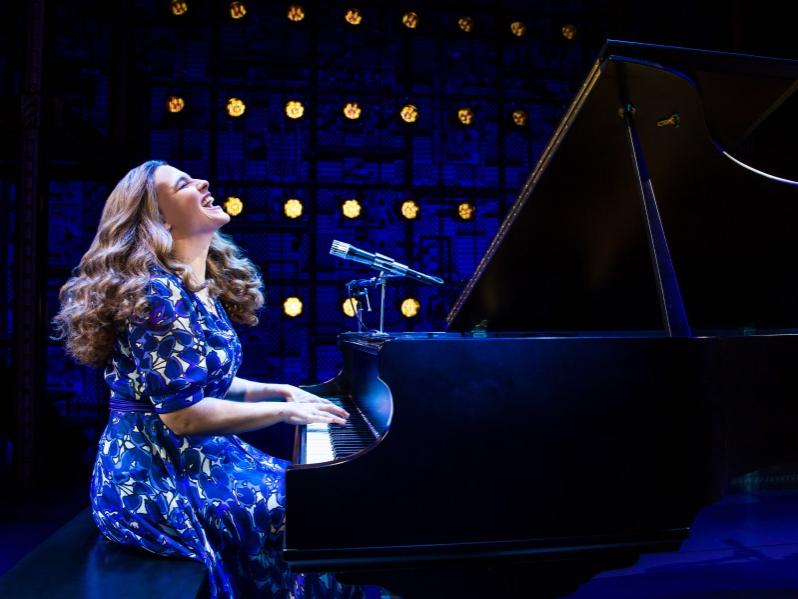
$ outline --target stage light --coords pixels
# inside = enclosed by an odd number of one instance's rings
[[[345,217],[352,219],[359,217],[362,211],[361,205],[357,199],[347,199],[342,204],[342,212]]]
[[[360,117],[361,113],[361,109],[358,102],[349,102],[345,104],[343,109],[343,113],[348,119],[352,120],[356,120]]]
[[[409,220],[416,219],[418,216],[420,208],[417,203],[413,200],[407,200],[402,203],[401,208],[401,213],[403,217]]]
[[[299,5],[292,5],[288,7],[287,18],[292,21],[297,22],[301,21],[305,18],[305,13],[303,7]]]
[[[295,219],[301,217],[303,212],[303,204],[299,199],[291,198],[286,201],[284,205],[284,213],[288,218]]]
[[[183,15],[187,12],[188,8],[187,2],[180,0],[172,0],[170,6],[172,14],[179,16]]]
[[[510,29],[513,35],[520,37],[524,36],[526,32],[526,27],[524,23],[520,21],[516,21],[510,24]]]
[[[304,113],[304,107],[301,101],[295,100],[291,100],[286,103],[285,110],[287,116],[292,119],[298,119],[302,117]]]
[[[418,119],[419,113],[417,107],[411,104],[406,104],[401,110],[400,115],[403,120],[408,123],[414,123]]]
[[[467,107],[463,107],[458,110],[458,119],[461,123],[465,125],[469,125],[473,124],[474,118],[474,114],[472,110]]]
[[[183,110],[185,106],[185,102],[183,98],[178,96],[169,96],[167,99],[167,110],[171,113],[177,113]]]
[[[528,115],[526,111],[521,109],[515,109],[512,114],[512,118],[515,125],[519,126],[523,126],[527,124],[528,120]]]
[[[458,21],[458,25],[462,31],[468,33],[472,31],[474,26],[472,18],[468,16],[463,16]]]
[[[405,317],[410,318],[417,316],[419,312],[420,308],[420,303],[417,299],[413,298],[407,298],[402,302],[401,307],[401,312]]]
[[[226,107],[228,115],[235,118],[243,115],[246,109],[246,105],[244,103],[241,99],[235,97],[231,97],[228,101]]]
[[[233,1],[230,3],[229,10],[230,14],[233,19],[239,19],[246,15],[246,8],[243,2],[237,1]]]
[[[342,305],[342,309],[345,315],[349,317],[355,317],[359,303],[358,299],[352,298],[347,298]]]
[[[568,40],[572,40],[576,36],[577,30],[573,24],[569,23],[562,27],[562,35]]]
[[[242,212],[243,208],[243,203],[241,199],[237,197],[233,196],[228,196],[226,200],[223,205],[224,208],[227,213],[232,216],[238,216]]]
[[[419,18],[416,12],[407,12],[402,16],[402,21],[405,26],[410,29],[414,29],[418,26],[419,22]]]
[[[362,21],[362,15],[358,9],[354,8],[346,11],[345,15],[345,19],[349,24],[354,25],[359,25]]]
[[[458,205],[458,215],[460,219],[465,220],[472,220],[475,216],[475,212],[476,210],[474,204],[467,202],[463,202]]]
[[[294,296],[290,296],[285,299],[283,303],[283,310],[286,315],[293,318],[302,314],[303,308],[303,304],[300,298]]]

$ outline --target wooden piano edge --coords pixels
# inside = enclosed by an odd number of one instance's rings
[[[499,542],[389,546],[353,548],[284,549],[284,557],[292,570],[301,572],[382,569],[393,566],[404,567],[419,565],[463,562],[477,560],[481,562],[582,560],[613,553],[626,553],[633,552],[637,554],[677,550],[689,534],[689,527],[636,535],[608,536],[585,538],[539,539]]]

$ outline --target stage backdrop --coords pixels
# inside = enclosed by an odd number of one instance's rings
[[[0,354],[8,400],[0,424],[0,476],[7,476],[15,463],[20,489],[53,484],[53,475],[83,483],[108,411],[101,372],[71,364],[57,343],[46,342],[48,323],[57,309],[57,292],[90,243],[107,193],[128,169],[150,158],[164,159],[192,175],[209,179],[215,196],[234,216],[226,228],[263,272],[268,300],[259,327],[240,329],[246,355],[242,376],[299,384],[333,377],[341,361],[335,345],[336,334],[357,326],[343,311],[345,282],[371,273],[327,254],[333,238],[382,253],[447,281],[440,289],[393,281],[387,297],[387,330],[439,330],[455,296],[466,282],[606,37],[796,58],[792,21],[747,0],[718,3],[670,2],[667,7],[628,0],[571,1],[484,0],[438,3],[379,3],[153,0],[65,3],[34,0],[0,3],[0,129],[5,143],[0,144],[0,260],[7,266],[0,280]],[[69,462],[82,455],[83,469],[53,471],[47,465],[55,454]],[[376,327],[376,313],[369,313],[366,325]]]
[[[406,281],[391,281],[386,298],[387,331],[442,330],[444,316],[470,275],[591,64],[606,34],[606,8],[602,2],[478,2],[435,8],[428,4],[368,3],[357,9],[340,3],[188,2],[140,1],[121,8],[89,3],[78,8],[49,5],[52,32],[46,86],[57,105],[57,129],[48,147],[48,312],[57,310],[57,291],[90,243],[108,190],[129,168],[149,158],[164,159],[193,176],[209,179],[215,199],[234,215],[225,229],[263,272],[268,303],[257,328],[239,328],[245,354],[242,377],[299,384],[333,377],[340,364],[336,335],[356,328],[356,320],[344,313],[345,282],[373,274],[365,268],[328,255],[334,238],[385,255],[446,280],[445,287],[433,288]],[[86,438],[88,454],[105,415],[105,392],[99,372],[71,364],[57,343],[48,344],[46,396],[55,411]],[[365,324],[376,329],[378,297],[375,293]]]

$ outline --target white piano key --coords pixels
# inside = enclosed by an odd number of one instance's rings
[[[333,448],[330,437],[329,425],[325,423],[315,423],[306,425],[305,440],[305,463],[317,463],[334,460]]]

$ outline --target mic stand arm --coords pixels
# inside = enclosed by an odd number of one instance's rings
[[[364,297],[367,306],[367,310],[371,311],[368,293],[368,288],[380,286],[380,320],[378,334],[385,335],[384,328],[384,312],[387,278],[395,278],[401,275],[388,274],[386,271],[381,270],[378,276],[368,279],[361,279],[350,281],[346,286],[347,295],[350,299],[355,299],[359,297]],[[363,333],[362,306],[362,302],[358,301],[354,306],[357,312],[358,326],[358,332]]]

